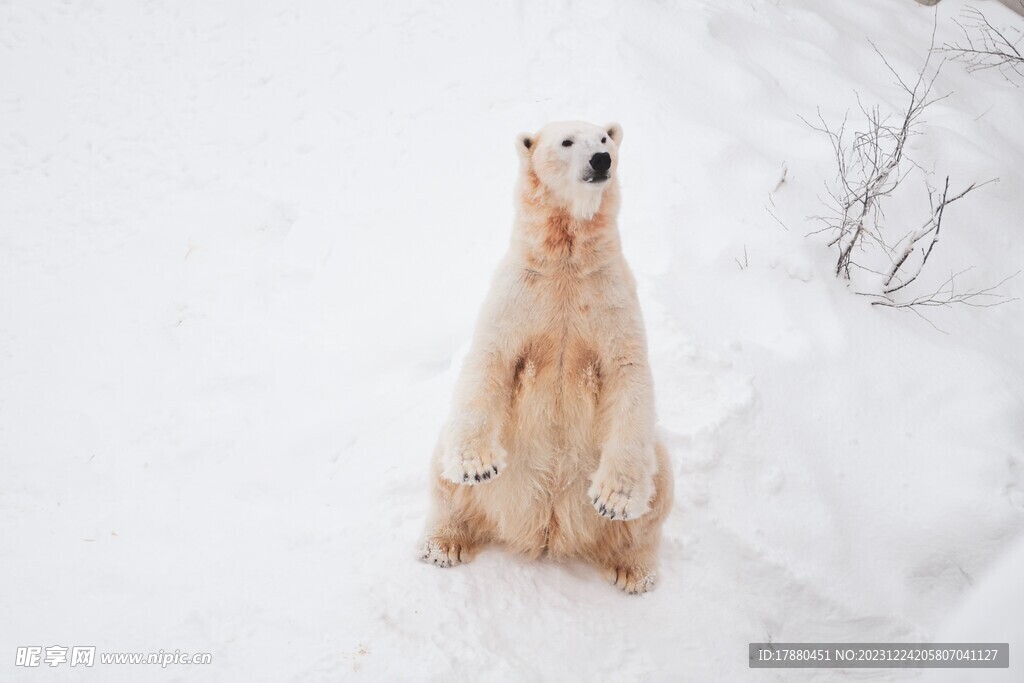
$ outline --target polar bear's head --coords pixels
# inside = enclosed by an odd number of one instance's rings
[[[531,174],[553,200],[570,211],[576,218],[591,219],[600,208],[604,193],[615,181],[618,151],[622,138],[622,127],[614,123],[602,127],[583,122],[552,122],[535,134],[520,133],[516,140],[516,147],[522,161],[524,174]]]

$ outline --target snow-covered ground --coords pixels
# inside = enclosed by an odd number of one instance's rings
[[[798,117],[840,118],[861,98],[895,112],[904,99],[868,40],[908,77],[923,62],[935,11],[908,0],[797,0],[667,3],[327,3],[270,7],[268,3],[0,2],[0,680],[138,681],[533,680],[933,680],[936,672],[748,670],[748,641],[1011,640],[1011,671],[971,671],[955,680],[1021,681],[1021,548],[1024,526],[1024,304],[929,311],[937,330],[911,314],[871,307],[832,276],[834,253],[807,234],[832,171],[829,143]],[[649,332],[660,414],[677,476],[676,506],[665,527],[659,588],[640,599],[622,595],[587,567],[526,562],[494,548],[466,567],[443,571],[413,560],[426,509],[427,463],[484,289],[509,237],[515,174],[514,134],[565,117],[624,124],[622,240],[638,279]],[[931,278],[973,265],[963,284],[984,287],[1024,264],[1024,89],[950,62],[935,85],[944,94],[911,146],[915,161],[958,185],[999,178],[948,210]],[[210,666],[14,667],[17,646],[95,645],[100,652],[209,651]],[[955,38],[960,0],[938,5],[938,43]],[[1023,19],[992,0],[977,3],[996,24],[1020,26]],[[919,218],[897,202],[891,220]],[[1015,278],[1003,290],[1024,297],[1024,281]]]

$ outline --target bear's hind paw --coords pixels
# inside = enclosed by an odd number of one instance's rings
[[[643,567],[615,567],[607,570],[606,575],[609,581],[627,594],[636,595],[646,593],[654,588],[656,577],[654,573]]]
[[[443,568],[447,568],[471,561],[474,554],[473,548],[467,543],[455,541],[447,541],[436,539],[427,539],[421,547],[419,555],[420,560]]]

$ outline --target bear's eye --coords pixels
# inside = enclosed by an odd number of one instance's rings
[[[605,144],[607,139],[606,137],[602,137],[601,141],[602,145],[604,142]]]
[[[570,139],[565,139],[567,140],[563,140],[562,145],[564,147],[570,147],[573,145],[573,141]]]

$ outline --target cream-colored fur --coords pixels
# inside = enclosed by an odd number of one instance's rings
[[[616,220],[618,208],[617,159],[623,131],[616,123],[603,127],[577,122],[548,124],[537,135],[520,135],[515,142],[521,161],[516,220],[510,247],[492,283],[453,398],[450,418],[440,437],[433,460],[433,506],[421,558],[445,567],[468,561],[481,545],[495,541],[531,557],[580,558],[593,564],[627,593],[646,592],[653,584],[660,527],[671,505],[673,485],[667,454],[656,438],[653,385],[648,363],[645,332],[632,275],[621,252]],[[612,157],[608,181],[592,182],[591,156],[605,151]]]

